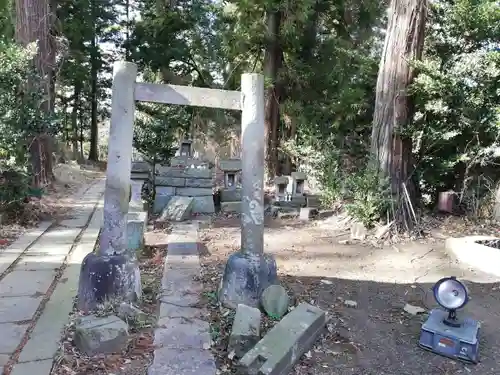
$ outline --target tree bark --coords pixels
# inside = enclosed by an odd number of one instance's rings
[[[71,136],[72,142],[72,151],[74,160],[79,160],[79,151],[78,142],[79,136],[78,132],[79,128],[78,123],[78,112],[80,105],[80,97],[82,88],[81,81],[77,79],[74,86],[74,95],[73,106],[71,115],[72,137]]]
[[[277,174],[279,169],[278,160],[280,109],[281,98],[278,79],[278,74],[282,65],[283,57],[283,52],[280,42],[280,29],[282,18],[282,13],[278,10],[270,10],[267,14],[267,39],[265,56],[264,71],[266,78],[270,81],[271,85],[267,88],[265,110],[266,142],[266,159],[268,178],[272,178]]]
[[[15,38],[17,42],[24,46],[36,41],[38,49],[34,61],[35,68],[39,77],[37,81],[27,82],[27,91],[36,90],[42,90],[44,99],[39,108],[48,115],[53,112],[55,95],[53,81],[55,57],[51,32],[53,18],[48,0],[16,0],[16,23]],[[54,177],[52,170],[53,163],[52,158],[52,139],[47,133],[47,124],[42,124],[41,131],[32,138],[28,147],[31,157],[33,183],[34,187],[44,187],[51,183]]]
[[[412,150],[412,138],[401,135],[402,131],[408,126],[412,119],[414,111],[412,100],[407,91],[416,74],[415,70],[410,66],[410,62],[421,58],[423,49],[427,8],[427,0],[391,0],[389,19],[382,58],[380,64],[377,83],[375,108],[374,112],[371,150],[382,174],[390,179],[395,206],[393,214],[398,224],[410,225],[414,223],[409,216],[410,212],[405,207],[403,185],[408,189],[411,204],[415,207],[415,185],[412,176],[413,171]]]
[[[90,141],[89,160],[94,161],[98,161],[98,81],[97,57],[95,53],[92,57],[91,66],[91,120],[90,137]],[[97,48],[94,41],[92,49]]]
[[[98,84],[99,54],[95,24],[96,24],[95,5],[95,0],[91,0],[91,18],[94,26],[91,44],[91,116],[90,139],[89,160],[94,161],[98,161]]]

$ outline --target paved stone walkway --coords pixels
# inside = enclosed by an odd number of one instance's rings
[[[200,297],[204,290],[199,280],[201,269],[198,246],[198,233],[199,221],[183,223],[173,223],[172,230],[168,238],[168,247],[161,286],[160,313],[154,340],[155,348],[153,362],[148,370],[148,375],[215,375],[217,370],[213,356],[210,351],[211,338],[209,323],[204,320],[209,313],[200,307]]]
[[[27,232],[6,249],[0,251],[0,375],[50,375],[54,357],[58,349],[62,331],[73,308],[73,299],[76,295],[81,262],[87,253],[92,250],[97,239],[102,221],[102,197],[104,189],[104,180],[100,180],[89,186],[82,187],[74,196],[76,203],[70,218],[59,223],[43,222],[36,228]]]

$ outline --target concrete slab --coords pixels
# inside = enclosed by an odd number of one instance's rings
[[[26,232],[22,235],[8,247],[4,250],[0,250],[0,274],[6,271],[16,259],[22,253],[30,246],[34,244],[49,228],[52,224],[52,222],[41,222],[37,227],[33,229]]]
[[[184,307],[166,303],[161,303],[160,305],[159,318],[157,324],[158,327],[163,327],[167,325],[170,319],[176,318],[195,319],[204,319],[207,315],[207,311],[198,308],[192,307]]]
[[[57,269],[61,267],[66,257],[67,256],[63,254],[59,255],[28,255],[30,254],[22,256],[14,268],[14,270],[28,271],[45,270],[52,270]]]
[[[69,315],[73,308],[73,299],[77,293],[81,263],[86,255],[92,250],[97,239],[102,222],[103,208],[102,210],[103,201],[101,200],[88,226],[82,235],[79,242],[68,259],[68,264],[63,273],[60,280],[45,307],[19,357],[19,362],[28,362],[47,359],[52,360],[58,349],[62,332],[68,320]]]
[[[203,309],[198,308],[202,291],[202,284],[194,277],[199,276],[201,268],[199,260],[197,239],[199,226],[197,220],[189,223],[174,223],[168,239],[169,243],[162,281],[162,294],[160,298],[160,306],[158,327],[155,331],[155,342],[158,346],[154,353],[154,360],[148,371],[148,375],[178,375],[191,374],[216,375],[215,361],[209,349],[211,340],[210,335],[209,324],[203,320],[207,316],[207,312]]]
[[[25,296],[23,297],[4,297],[0,298],[0,323],[16,322],[23,321],[27,321],[32,319],[42,300],[44,296],[37,297]]]
[[[53,361],[51,358],[50,360],[34,361],[33,362],[19,363],[14,366],[10,374],[13,375],[49,375],[51,371],[53,365]]]
[[[184,254],[177,254],[167,253],[166,262],[166,267],[176,269],[194,269],[201,270],[200,260],[199,259],[198,252],[192,254],[194,255]]]
[[[56,272],[54,271],[39,270],[41,271],[14,271],[6,275],[0,284],[0,297],[13,296],[31,296],[39,294],[45,294],[53,281],[56,274]]]
[[[214,359],[209,350],[191,349],[161,348],[155,351],[154,360],[148,371],[147,375],[215,375],[217,371]]]
[[[167,321],[159,328],[155,330],[154,339],[154,344],[156,348],[167,347],[181,349],[202,349],[210,346],[211,342],[210,329],[209,323],[199,319],[182,317],[178,318],[172,318]]]
[[[194,280],[194,277],[199,275],[199,273],[195,273],[195,271],[187,273],[185,269],[168,269],[162,279],[160,295],[160,302],[167,303],[185,307],[191,307],[197,305],[201,299],[201,294],[203,290],[202,286],[198,281]]]
[[[0,354],[0,368],[1,368],[7,364],[10,359],[10,355],[6,354]],[[0,372],[1,375],[3,373],[1,372]]]
[[[198,243],[196,242],[170,242],[170,240],[167,246],[167,253],[171,255],[193,255],[198,256]]]
[[[21,342],[29,326],[29,324],[5,323],[0,325],[0,338],[1,336],[0,345],[0,354],[9,354],[13,353]]]
[[[326,313],[319,308],[306,303],[301,303],[269,331],[263,339],[259,341],[256,346],[246,353],[239,363],[240,370],[246,374],[273,375],[278,375],[287,374],[304,353],[311,347],[319,336],[324,330],[326,322]]]

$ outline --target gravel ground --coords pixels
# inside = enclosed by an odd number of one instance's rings
[[[498,374],[500,367],[496,360],[500,352],[500,328],[496,322],[500,309],[500,281],[488,275],[461,267],[450,260],[443,252],[443,241],[435,238],[377,247],[361,244],[349,244],[347,235],[326,220],[313,224],[301,224],[293,220],[285,221],[269,219],[266,223],[266,252],[274,254],[277,259],[281,282],[289,291],[295,304],[302,301],[314,304],[327,311],[332,318],[327,331],[301,359],[292,373],[302,375],[366,375],[405,375]],[[482,322],[481,363],[477,365],[464,364],[426,352],[417,347],[420,327],[427,314],[414,316],[402,311],[406,303],[428,309],[436,305],[427,291],[440,277],[455,275],[467,283],[472,299],[466,309],[469,314]],[[234,313],[218,306],[215,293],[228,254],[238,249],[240,235],[238,218],[218,218],[201,234],[204,250],[202,259],[204,282],[209,303],[214,342],[213,349],[220,373],[235,373],[234,361],[228,357],[226,346]],[[442,234],[436,237],[459,233],[494,233],[488,225],[475,226],[461,219],[450,219],[445,222],[441,220],[433,231]],[[262,329],[264,334],[275,322],[265,318]],[[344,300],[356,301],[357,308],[346,307]]]

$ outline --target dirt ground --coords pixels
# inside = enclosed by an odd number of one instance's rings
[[[309,375],[382,375],[405,375],[498,374],[500,370],[497,359],[500,354],[500,327],[497,319],[500,312],[500,280],[486,274],[472,270],[455,263],[444,252],[443,235],[492,232],[488,226],[473,226],[459,218],[451,223],[446,220],[436,232],[441,234],[418,241],[380,247],[361,244],[344,244],[350,235],[337,229],[329,219],[306,224],[291,220],[269,219],[266,224],[265,239],[265,252],[275,255],[282,284],[288,289],[295,304],[304,301],[318,306],[328,312],[332,319],[327,331],[295,367],[292,374]],[[417,348],[420,326],[426,314],[415,316],[402,311],[406,303],[428,309],[436,306],[429,289],[439,278],[454,275],[467,283],[472,298],[465,311],[482,322],[481,363],[477,365],[460,363]],[[211,227],[202,231],[204,280],[208,296],[214,296],[228,254],[238,249],[240,241],[239,218],[214,219]],[[212,302],[211,317],[215,332],[213,348],[221,373],[234,373],[234,362],[227,358],[226,345],[231,322],[231,314],[222,312],[216,304]],[[357,301],[357,308],[345,307],[343,300]],[[265,320],[264,330],[275,323]]]

